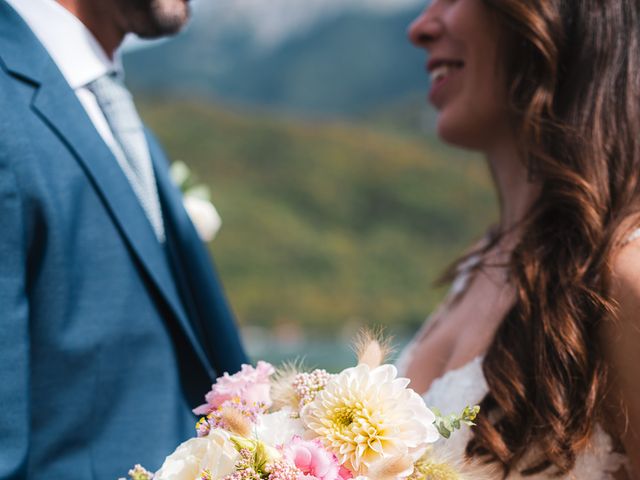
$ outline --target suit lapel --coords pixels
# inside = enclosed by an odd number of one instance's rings
[[[36,87],[31,107],[66,145],[80,165],[102,199],[111,217],[132,253],[165,300],[209,374],[213,376],[214,372],[201,344],[183,308],[170,271],[163,246],[159,243],[145,214],[127,179],[110,151],[96,130],[81,104],[54,63],[24,23],[5,3],[0,1],[0,25],[0,30],[14,30],[6,36],[0,36],[0,55],[11,72],[34,83]]]
[[[163,247],[158,241],[141,205],[119,165],[91,123],[84,110],[69,87],[50,80],[42,84],[34,99],[33,107],[69,147],[102,198],[114,222],[148,275],[159,290],[171,308],[196,352],[211,374],[212,370],[201,345],[183,309],[166,257]]]
[[[193,253],[195,249],[202,248],[201,239],[196,235],[190,235],[193,226],[184,207],[182,194],[170,178],[166,167],[169,163],[163,152],[157,145],[152,135],[147,132],[147,142],[149,146],[157,183],[159,197],[161,202],[167,238],[166,248],[173,265],[176,285],[180,291],[183,304],[189,315],[192,327],[197,331],[202,338],[206,338],[205,329],[192,296],[193,290],[187,278],[182,259],[185,254]],[[186,242],[184,238],[195,239],[195,243]],[[190,270],[189,274],[197,276],[197,272]],[[199,261],[197,267],[203,266]]]
[[[209,347],[207,351],[213,364],[218,372],[236,372],[240,365],[249,361],[245,355],[237,330],[235,320],[214,267],[208,250],[200,238],[183,205],[182,195],[170,179],[165,165],[167,161],[162,150],[153,137],[148,134],[148,143],[156,164],[158,186],[167,224],[167,232],[176,247],[173,252],[177,270],[182,272],[181,278],[186,303],[192,314]]]

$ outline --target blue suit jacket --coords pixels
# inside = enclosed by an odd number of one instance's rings
[[[160,246],[128,181],[55,64],[20,17],[4,1],[0,0],[0,479],[115,480],[137,461],[153,469],[182,441],[193,435],[195,418],[189,411],[200,402],[217,374],[238,369],[245,358],[232,317],[206,251],[182,206],[181,195],[168,179],[167,162],[155,140],[148,135],[168,238],[166,246]]]

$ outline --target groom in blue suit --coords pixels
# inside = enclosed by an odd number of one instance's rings
[[[199,404],[214,378],[226,371],[235,372],[246,359],[232,317],[206,251],[182,205],[181,195],[168,177],[167,160],[152,135],[142,125],[122,83],[116,49],[128,31],[150,37],[176,32],[186,21],[190,12],[186,0],[0,0],[0,479],[116,480],[138,461],[154,470],[178,443],[194,435],[193,407]]]

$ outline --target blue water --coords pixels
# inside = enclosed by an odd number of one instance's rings
[[[289,342],[282,341],[266,336],[247,338],[246,345],[249,354],[254,364],[257,360],[267,361],[277,366],[287,362],[297,362],[302,361],[305,369],[322,368],[335,373],[356,364],[356,357],[349,342],[343,340],[321,339],[308,339],[299,341]],[[394,342],[395,345],[400,345],[396,348],[397,352],[406,344],[406,340]],[[395,360],[394,355],[389,361]]]

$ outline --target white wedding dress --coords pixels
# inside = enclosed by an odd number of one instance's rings
[[[460,413],[465,407],[479,404],[489,391],[482,369],[482,357],[477,357],[461,367],[450,371],[433,381],[430,387],[423,397],[427,406],[438,408],[443,414]],[[598,426],[588,448],[578,456],[574,469],[568,474],[562,477],[552,477],[548,472],[525,477],[515,472],[508,476],[508,480],[548,480],[552,479],[575,480],[614,480],[613,474],[628,466],[627,456],[615,452],[612,438]],[[448,456],[458,459],[464,458],[465,448],[472,435],[470,427],[463,427],[461,431],[455,432],[449,440],[440,439],[436,447],[445,450]],[[457,279],[453,282],[448,298],[458,298],[466,289],[474,266],[481,260],[477,257],[472,257],[459,267]],[[427,321],[422,328],[401,354],[396,363],[400,376],[405,374],[418,343],[424,334],[429,322]],[[640,229],[637,229],[628,241],[640,238]]]

